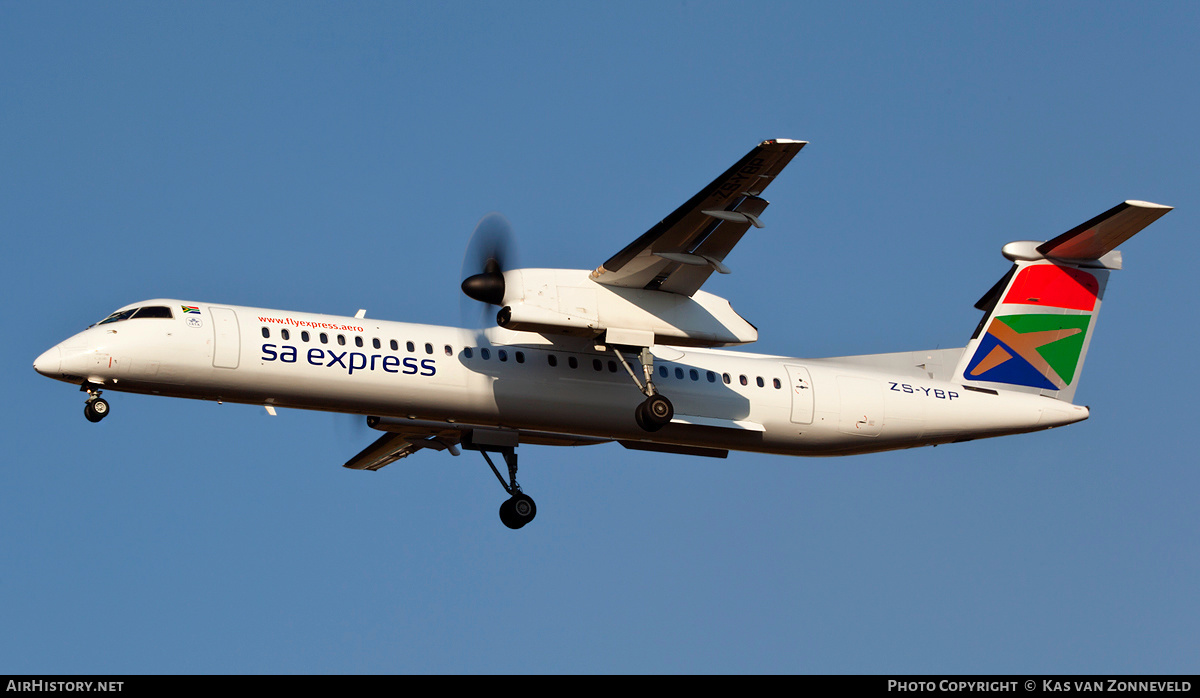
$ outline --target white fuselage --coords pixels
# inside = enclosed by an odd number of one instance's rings
[[[648,433],[636,425],[634,409],[644,397],[614,352],[598,350],[591,341],[496,329],[484,331],[174,300],[155,300],[129,306],[161,305],[174,309],[173,318],[131,319],[95,325],[57,345],[37,359],[35,370],[52,378],[109,390],[448,423],[467,424],[673,446],[800,455],[835,455],[888,450],[1045,429],[1087,419],[1088,409],[1034,394],[972,389],[894,360],[883,367],[859,360],[800,359],[724,350],[654,347],[654,386],[674,403],[675,419],[658,432]],[[642,373],[635,355],[625,354],[634,372]]]

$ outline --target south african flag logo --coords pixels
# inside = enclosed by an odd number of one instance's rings
[[[183,313],[188,314],[200,314],[199,306],[193,306],[183,305],[181,306]]]
[[[1091,317],[1087,315],[1022,314],[995,317],[965,371],[968,379],[1012,384],[1052,390],[1061,390],[1073,382]]]

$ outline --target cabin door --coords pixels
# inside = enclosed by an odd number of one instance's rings
[[[811,378],[807,369],[801,366],[785,365],[789,378],[792,402],[791,421],[798,424],[811,424],[813,420],[814,400]]]
[[[231,308],[209,307],[214,334],[213,367],[234,369],[238,367],[240,356],[240,336],[236,314]]]

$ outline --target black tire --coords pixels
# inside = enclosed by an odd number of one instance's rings
[[[536,506],[532,498],[522,493],[517,493],[500,505],[500,517],[503,524],[511,529],[519,529],[530,522],[536,515]]]
[[[652,432],[657,431],[670,422],[674,415],[673,405],[665,396],[657,394],[650,397],[638,406],[638,410],[635,416],[640,426],[644,429]]]
[[[86,419],[91,422],[96,423],[100,422],[109,412],[109,407],[107,402],[102,399],[96,399],[85,403],[84,412]]]
[[[533,520],[536,515],[536,505],[533,499],[523,493],[516,493],[510,500],[515,518],[520,521],[522,526]]]
[[[657,430],[647,419],[645,409],[645,402],[640,403],[635,410],[635,420],[639,427],[645,431],[652,432]]]
[[[512,499],[508,499],[501,504],[499,510],[499,515],[502,522],[505,526],[511,529],[519,529],[522,525],[516,521],[512,506]]]

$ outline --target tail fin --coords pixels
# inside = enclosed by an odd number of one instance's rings
[[[1029,241],[1009,243],[1002,252],[1015,265],[975,306],[985,312],[954,373],[968,385],[1042,394],[1070,402],[1075,393],[1110,271],[1121,269],[1121,253],[1114,248],[1169,211],[1171,207],[1130,200],[1045,243]]]

